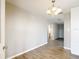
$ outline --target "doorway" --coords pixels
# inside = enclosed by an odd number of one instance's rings
[[[60,24],[54,23],[53,24],[49,24],[48,27],[48,42],[53,45],[63,47],[64,45],[64,24]]]

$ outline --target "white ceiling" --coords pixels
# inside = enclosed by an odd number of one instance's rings
[[[65,15],[51,16],[47,15],[46,12],[49,6],[51,6],[51,0],[7,0],[7,2],[12,3],[10,4],[16,5],[16,6],[21,8],[33,14],[44,17],[50,21],[54,20],[53,21],[55,22],[64,22],[62,21],[64,16]],[[56,0],[55,6],[56,5],[58,7],[62,8],[63,9],[63,13],[68,13],[69,12],[71,8],[79,6],[79,0]],[[60,21],[59,20],[60,18]]]

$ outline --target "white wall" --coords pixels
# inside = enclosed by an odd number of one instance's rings
[[[19,53],[30,49],[39,45],[43,44],[47,42],[47,27],[48,25],[45,19],[37,16],[34,16],[30,14],[29,13],[22,10],[12,5],[7,3],[6,10],[6,42],[8,47],[7,52],[7,57],[10,57]]]
[[[72,54],[74,54],[79,55],[79,7],[75,7],[77,8],[72,8],[71,11],[71,50]]]
[[[72,48],[71,47],[71,29],[70,31],[71,27],[71,22],[70,17],[70,13],[68,13],[64,15],[64,47],[68,49]]]

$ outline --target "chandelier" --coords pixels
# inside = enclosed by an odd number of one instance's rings
[[[52,0],[52,4],[54,4],[52,6],[48,8],[47,13],[49,15],[57,15],[62,13],[62,9],[55,6],[54,3],[55,5],[55,0]]]

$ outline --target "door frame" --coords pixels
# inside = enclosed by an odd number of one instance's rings
[[[0,48],[1,56],[0,57],[1,59],[5,59],[5,0],[1,0],[0,2],[1,6],[0,4],[1,8],[0,9],[2,10],[0,11],[1,13],[0,17],[1,15],[1,34],[0,32],[1,36]]]

